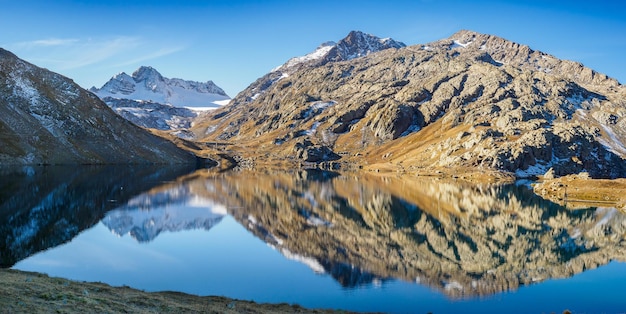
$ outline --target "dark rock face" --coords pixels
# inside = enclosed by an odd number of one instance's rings
[[[296,143],[294,148],[295,148],[297,158],[301,159],[306,162],[310,162],[317,163],[327,161],[332,161],[337,160],[341,157],[335,153],[329,148],[325,146],[317,145],[313,145],[309,140],[304,140],[304,141]]]
[[[195,156],[176,147],[173,143],[153,135],[129,122],[116,114],[93,94],[81,88],[69,79],[26,62],[6,51],[0,49],[0,164],[77,164],[144,163],[195,163]]]

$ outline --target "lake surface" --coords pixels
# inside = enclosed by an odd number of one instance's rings
[[[178,291],[200,295],[218,295],[261,302],[288,302],[308,307],[387,312],[540,313],[560,312],[617,313],[626,311],[623,287],[626,282],[626,215],[612,208],[567,209],[538,197],[525,185],[490,186],[465,184],[432,178],[344,174],[314,171],[295,171],[288,173],[231,172],[223,173],[179,167],[148,166],[136,167],[29,167],[0,170],[0,238],[0,259],[2,266],[83,281],[101,281],[116,286],[126,285],[148,291]]]

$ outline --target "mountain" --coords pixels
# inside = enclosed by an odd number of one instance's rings
[[[228,102],[230,98],[221,88],[211,81],[203,82],[188,81],[176,78],[171,79],[163,77],[156,69],[143,65],[130,76],[123,72],[114,76],[99,89],[94,87],[90,89],[118,113],[139,126],[164,130],[172,130],[188,128],[193,120],[198,115],[198,111],[217,108]]]
[[[626,177],[626,110],[626,88],[617,81],[575,62],[567,61],[496,36],[462,30],[445,39],[426,44],[380,50],[355,59],[333,58],[326,52],[335,49],[333,45],[324,45],[302,62],[289,62],[257,80],[225,106],[198,120],[192,130],[198,140],[237,143],[240,156],[249,156],[257,162],[315,164],[322,166],[417,172],[445,172],[456,175],[472,172],[480,175],[487,172],[513,174],[519,177],[530,177],[542,174],[552,168],[556,175],[587,172],[593,177]],[[348,39],[355,36],[352,32],[343,42],[352,47],[335,50],[358,52],[361,41]]]
[[[566,278],[614,261],[626,261],[626,251],[623,247],[626,228],[626,214],[615,208],[597,207],[572,210],[543,199],[524,185],[470,184],[459,180],[389,174],[352,173],[344,176],[336,173],[311,170],[268,173],[244,170],[226,174],[198,172],[192,175],[195,187],[206,187],[196,193],[219,204],[228,204],[228,214],[256,236],[288,258],[304,263],[317,273],[327,273],[347,288],[391,279],[420,284],[440,291],[450,297],[486,296],[557,278]]]
[[[346,61],[365,56],[383,50],[393,48],[398,49],[406,46],[404,43],[396,41],[390,38],[386,38],[382,39],[373,35],[364,33],[359,31],[351,31],[347,36],[336,43],[331,41],[322,44],[314,51],[304,56],[293,58],[271,72],[287,72],[299,65],[323,65],[330,62]]]
[[[17,262],[41,251],[66,243],[83,231],[93,227],[104,217],[107,212],[147,191],[195,170],[195,164],[153,165],[155,164],[134,165],[77,166],[73,165],[57,166],[45,166],[0,168],[0,238],[0,268],[10,268]]]
[[[138,69],[130,76],[123,72],[114,76],[100,88],[92,87],[90,90],[102,98],[109,97],[121,99],[142,100],[155,102],[163,104],[169,104],[176,107],[184,107],[200,109],[220,107],[226,100],[227,102],[230,98],[225,92],[211,81],[203,82],[188,81],[176,78],[171,79],[162,76],[156,69],[147,66],[143,66]]]
[[[137,125],[142,127],[163,130],[178,130],[187,129],[192,125],[192,121],[198,116],[198,112],[188,108],[177,107],[167,104],[162,104],[151,101],[143,100],[120,99],[120,98],[105,97],[101,99],[112,109],[121,116]]]
[[[114,233],[120,236],[128,234],[139,242],[148,242],[154,240],[161,232],[178,232],[186,230],[200,229],[209,230],[220,222],[226,214],[226,208],[194,194],[186,184],[168,187],[162,187],[157,191],[150,191],[132,198],[123,206],[107,213],[101,222]]]
[[[347,36],[336,43],[331,41],[322,44],[314,51],[304,56],[292,58],[282,65],[274,69],[270,72],[253,83],[235,98],[240,102],[247,102],[255,100],[261,94],[275,83],[282,79],[287,77],[293,72],[307,68],[316,67],[335,62],[351,60],[384,50],[393,48],[398,49],[406,46],[405,44],[389,38],[382,39],[378,37],[358,31],[352,31]]]
[[[70,79],[24,61],[8,51],[0,49],[0,164],[99,164],[122,163],[195,163],[195,156],[178,148],[171,142],[153,135],[129,122],[115,113],[93,94],[81,88]]]

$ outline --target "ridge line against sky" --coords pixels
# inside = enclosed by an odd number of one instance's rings
[[[101,86],[117,72],[131,73],[141,65],[151,65],[166,77],[200,81],[212,80],[232,97],[258,78],[292,57],[308,54],[325,41],[337,41],[353,30],[359,30],[381,37],[390,37],[408,45],[423,44],[448,37],[462,28],[499,36],[564,59],[577,61],[597,71],[626,83],[626,3],[621,1],[483,1],[476,3],[468,1],[402,0],[374,1],[278,1],[226,0],[152,1],[34,0],[15,1],[1,0],[0,27],[5,30],[0,36],[0,46],[35,64],[70,77],[83,87]]]

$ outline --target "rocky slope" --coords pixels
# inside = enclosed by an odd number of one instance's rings
[[[233,106],[243,103],[252,102],[277,82],[287,77],[292,73],[308,68],[322,66],[329,63],[352,60],[358,58],[387,49],[397,49],[407,46],[403,43],[389,38],[382,39],[375,36],[358,31],[352,31],[347,36],[336,43],[332,41],[321,44],[317,49],[307,55],[293,58],[289,60],[284,64],[272,70],[271,72],[260,78],[239,94],[234,100]]]
[[[229,102],[230,98],[221,88],[211,81],[199,82],[164,77],[153,67],[142,66],[130,76],[123,72],[114,76],[99,89],[94,87],[90,89],[119,114],[140,126],[162,130],[174,130],[190,128],[192,122],[198,115],[202,111],[219,107]]]
[[[93,94],[81,88],[70,79],[33,65],[20,59],[8,51],[0,49],[0,164],[62,164],[145,163],[180,163],[195,162],[195,157],[188,153],[179,149],[170,142],[155,136],[134,125],[116,114]]]
[[[193,128],[197,140],[222,141],[241,144],[244,152],[252,149],[264,158],[300,162],[334,162],[343,165],[355,165],[371,169],[387,168],[406,171],[436,169],[453,172],[457,169],[479,169],[515,173],[519,178],[542,174],[552,168],[556,176],[587,171],[593,177],[626,177],[626,132],[624,116],[626,112],[626,89],[615,80],[575,62],[563,60],[496,36],[461,30],[449,38],[424,45],[386,49],[349,60],[316,58],[292,65],[288,63],[256,81],[233,99],[230,105],[213,112]]]

